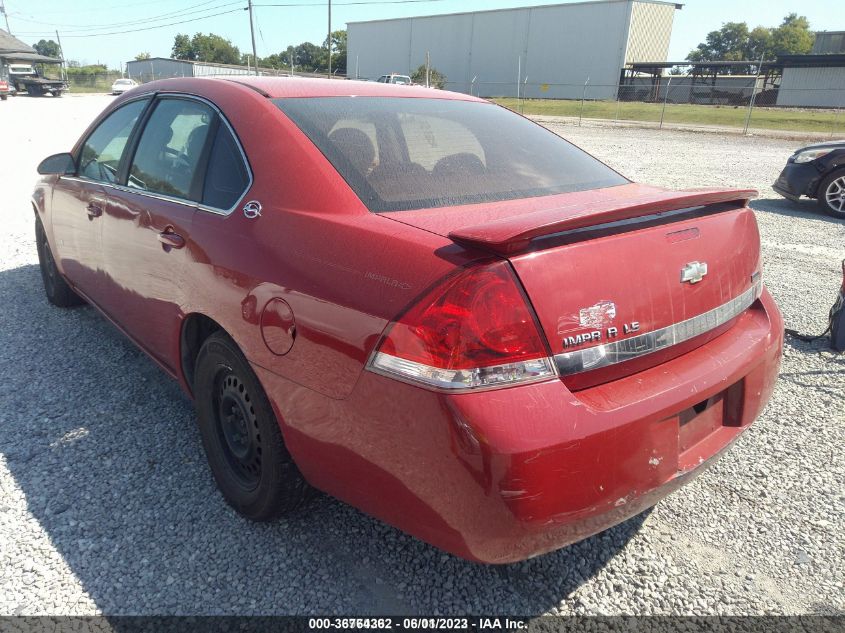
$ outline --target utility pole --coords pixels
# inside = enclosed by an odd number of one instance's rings
[[[253,59],[256,61],[255,66],[255,71],[256,77],[258,74],[258,60],[256,51],[256,47],[254,31],[253,12],[253,5],[252,0],[248,0],[248,6],[250,26],[251,36],[252,49],[253,53]]]
[[[65,81],[66,79],[65,63],[65,59],[61,42],[58,30],[56,30],[56,36],[60,54],[61,60],[61,64],[60,69],[61,67],[62,80]]]
[[[2,13],[5,19],[6,29],[7,32],[11,35],[12,35],[9,25],[8,20],[8,16],[7,16],[3,0],[0,0],[0,13]]]
[[[328,65],[328,70],[327,75],[329,79],[331,79],[332,73],[331,67],[332,57],[332,38],[331,15],[331,0],[328,0]]]

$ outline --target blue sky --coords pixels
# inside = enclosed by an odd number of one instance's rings
[[[245,53],[251,49],[245,0],[73,0],[4,0],[12,33],[31,44],[42,38],[55,39],[54,30],[59,29],[66,57],[86,63],[101,62],[115,68],[141,51],[155,56],[169,56],[175,33],[213,32],[227,37]],[[845,30],[845,14],[841,0],[688,0],[676,14],[669,58],[681,59],[712,30],[727,21],[746,21],[751,26],[776,26],[787,13],[794,12],[807,16],[814,30]],[[318,43],[324,39],[327,27],[326,1],[322,0],[254,0],[255,4],[306,4],[310,6],[269,7],[256,6],[256,42],[259,56],[265,56],[306,40]],[[565,0],[430,0],[391,4],[341,5],[355,0],[333,0],[333,29],[344,28],[346,22],[478,10],[560,3]],[[191,22],[152,29],[148,28],[224,12],[228,13]],[[131,31],[94,37],[90,33]]]

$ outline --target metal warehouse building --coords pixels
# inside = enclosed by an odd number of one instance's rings
[[[254,74],[247,67],[243,66],[221,64],[157,57],[148,59],[130,61],[126,63],[126,72],[129,77],[143,83],[160,79],[180,77],[192,77],[230,75],[243,75]]]
[[[372,79],[390,72],[409,74],[425,62],[426,52],[430,52],[431,66],[447,76],[447,89],[487,96],[517,96],[517,84],[522,83],[521,94],[527,97],[580,98],[588,79],[588,98],[615,98],[622,67],[632,62],[666,60],[675,11],[683,5],[655,0],[604,0],[554,5],[348,23],[348,75]]]
[[[845,104],[845,54],[826,54],[812,55],[786,55],[778,56],[778,63],[783,67],[777,102],[777,106],[844,108]]]

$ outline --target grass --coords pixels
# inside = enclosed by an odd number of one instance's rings
[[[829,133],[833,130],[839,132],[845,130],[845,114],[830,110],[797,109],[758,107],[753,110],[750,124],[751,128],[802,132]],[[722,126],[744,128],[748,107],[681,104],[666,104],[664,123]],[[650,122],[659,122],[663,103],[600,101],[584,101],[582,116],[586,119],[601,119]],[[516,98],[492,98],[495,102],[524,114],[578,117],[582,102],[576,100],[525,99],[521,109]]]

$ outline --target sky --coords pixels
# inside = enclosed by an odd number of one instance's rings
[[[55,29],[59,31],[66,58],[83,63],[105,63],[111,68],[117,68],[140,52],[148,52],[153,56],[169,57],[176,33],[214,32],[229,39],[244,52],[251,52],[248,12],[244,10],[246,0],[54,0],[0,0],[5,6],[11,33],[30,44],[43,39],[55,39]],[[807,16],[814,30],[845,30],[845,14],[841,0],[687,0],[681,11],[676,11],[669,56],[671,61],[681,60],[712,31],[728,21],[746,21],[750,26],[777,26],[785,15],[794,12]],[[328,24],[325,0],[253,0],[256,25],[256,43],[258,55],[263,57],[304,41],[319,43],[325,40]],[[567,0],[396,0],[375,2],[364,0],[333,0],[332,29],[345,28],[346,22],[561,3]]]

